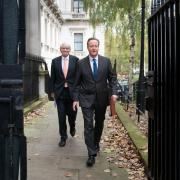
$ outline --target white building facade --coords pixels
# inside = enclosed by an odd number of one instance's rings
[[[60,35],[60,39],[59,44],[63,42],[68,42],[71,46],[71,54],[73,54],[80,58],[84,57],[88,54],[87,47],[87,39],[91,37],[93,37],[93,32],[94,32],[92,27],[89,23],[89,19],[88,15],[84,10],[83,4],[83,0],[60,0],[57,2],[60,8],[64,22],[61,28]],[[100,40],[100,51],[99,51],[101,55],[104,55],[104,35],[105,33],[104,26],[100,25],[96,27],[95,36],[96,37]]]
[[[47,62],[49,71],[50,71],[51,63],[52,59],[60,55],[59,47],[62,42],[68,42],[71,46],[71,54],[75,55],[81,59],[87,55],[88,55],[87,46],[87,39],[93,36],[94,31],[92,27],[89,22],[89,18],[87,13],[84,10],[83,4],[83,0],[40,0],[41,8],[41,55],[45,60]],[[104,26],[100,25],[96,27],[95,35],[100,41],[100,49],[99,53],[104,56],[104,35],[105,33]]]
[[[45,60],[48,66],[49,71],[50,70],[51,62],[53,58],[59,55],[59,46],[61,30],[63,22],[62,15],[61,17],[61,12],[59,6],[59,1],[57,0],[40,0],[41,8],[41,51],[41,55]]]

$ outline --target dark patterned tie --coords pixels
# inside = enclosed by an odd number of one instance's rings
[[[93,59],[93,72],[94,80],[97,80],[97,66],[96,59]]]

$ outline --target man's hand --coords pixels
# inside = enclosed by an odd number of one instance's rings
[[[77,111],[77,110],[79,106],[79,102],[78,101],[74,101],[73,104],[73,110],[76,111]]]
[[[54,93],[51,93],[51,96],[54,100]]]
[[[111,97],[111,101],[115,103],[117,100],[118,96],[116,95],[112,95]]]

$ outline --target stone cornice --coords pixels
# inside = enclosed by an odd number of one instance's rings
[[[45,6],[43,5],[47,6],[47,7],[55,17],[56,17],[60,24],[63,24],[64,21],[62,17],[60,9],[59,10],[58,5],[53,1],[55,0],[42,0],[40,1],[42,6]]]

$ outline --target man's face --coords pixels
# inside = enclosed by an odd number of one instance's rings
[[[95,57],[98,55],[99,48],[99,44],[97,40],[91,40],[89,41],[87,46],[89,46],[87,48],[89,52],[89,55],[94,58]]]
[[[62,46],[61,48],[60,46],[60,51],[63,57],[67,57],[69,55],[70,51],[70,47],[66,46]]]

